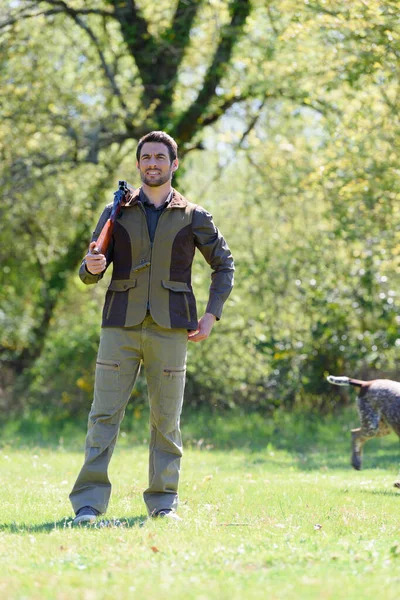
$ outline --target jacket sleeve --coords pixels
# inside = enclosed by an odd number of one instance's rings
[[[112,238],[107,252],[106,258],[107,262],[106,269],[101,273],[96,275],[89,272],[86,267],[86,259],[84,258],[81,264],[79,271],[79,276],[83,283],[88,284],[93,284],[98,282],[103,276],[110,263],[112,262],[113,250],[113,240]],[[111,214],[112,204],[106,206],[102,213],[94,231],[92,235],[91,242],[96,241],[101,233],[103,227],[107,221]]]
[[[209,298],[206,311],[216,316],[218,321],[221,317],[223,306],[232,289],[234,280],[234,264],[231,252],[224,238],[215,225],[211,214],[201,207],[196,207],[192,219],[192,226],[195,244],[202,254],[212,270],[211,279],[211,283],[209,291]]]

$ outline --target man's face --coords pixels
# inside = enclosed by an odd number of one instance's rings
[[[140,161],[136,163],[140,174],[142,182],[150,187],[158,187],[171,180],[173,172],[178,168],[178,161],[176,158],[171,164],[167,146],[165,144],[157,142],[146,142],[141,149]]]

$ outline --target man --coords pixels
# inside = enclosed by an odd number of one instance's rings
[[[113,273],[104,304],[101,335],[96,367],[94,398],[89,416],[84,464],[69,497],[76,515],[74,523],[94,522],[107,508],[111,492],[108,468],[125,410],[142,362],[146,373],[150,410],[149,485],[143,496],[150,516],[180,519],[176,514],[182,441],[179,427],[185,381],[187,341],[200,342],[208,337],[233,286],[233,260],[228,246],[214,224],[211,215],[202,208],[189,202],[171,186],[172,177],[178,167],[177,144],[169,135],[159,130],[148,134],[139,141],[136,155],[142,186],[131,193],[116,222],[112,240],[107,255],[95,254],[96,240],[111,211],[111,204],[105,208],[93,235],[89,250],[81,266],[80,277],[86,285],[98,282],[112,261]],[[191,284],[191,268],[196,247],[201,252],[213,271],[207,307],[204,315],[198,322],[195,299]]]

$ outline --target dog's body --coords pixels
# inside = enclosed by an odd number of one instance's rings
[[[400,438],[400,383],[398,382],[386,379],[378,379],[369,381],[365,381],[354,379],[347,377],[340,377],[328,376],[327,379],[332,384],[345,386],[352,385],[360,388],[359,394],[357,400],[357,405],[360,417],[361,427],[352,430],[352,453],[351,464],[355,469],[360,470],[362,463],[362,451],[364,443],[369,439],[382,436],[387,435],[393,430]]]

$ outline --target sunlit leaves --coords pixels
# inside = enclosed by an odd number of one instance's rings
[[[192,402],[267,407],[311,400],[320,407],[328,398],[323,376],[329,371],[395,372],[398,367],[399,340],[400,198],[398,152],[400,138],[398,57],[400,38],[394,3],[386,1],[253,1],[242,35],[236,38],[229,65],[219,65],[223,76],[193,122],[183,124],[181,134],[187,148],[202,143],[207,150],[188,152],[182,165],[179,186],[188,198],[210,209],[233,251],[237,267],[236,286],[209,341],[190,350],[188,394]],[[0,69],[3,94],[0,129],[2,220],[0,344],[11,354],[30,345],[36,321],[66,283],[74,264],[62,262],[73,245],[83,251],[101,205],[108,201],[120,173],[135,184],[135,134],[153,127],[173,130],[199,93],[233,9],[226,0],[200,2],[182,55],[171,21],[177,2],[137,3],[149,27],[137,45],[131,44],[118,19],[109,17],[115,2],[90,2],[90,8],[106,13],[79,14],[80,22],[60,13],[19,21],[4,29]],[[62,311],[83,292],[74,290],[54,314],[44,356],[35,376],[43,383],[46,363],[57,372],[57,360],[75,362],[69,350],[85,328],[71,326],[76,310]],[[200,308],[206,305],[210,271],[198,262],[193,276]],[[71,372],[71,382],[86,380],[77,358]],[[92,305],[90,318],[82,310],[78,319],[88,319],[91,340],[97,318]],[[96,306],[101,304],[101,291],[87,291]],[[68,5],[85,11],[89,4],[76,0]],[[177,60],[176,73],[165,57]],[[160,64],[172,75],[166,82]],[[83,369],[90,371],[90,357]]]

